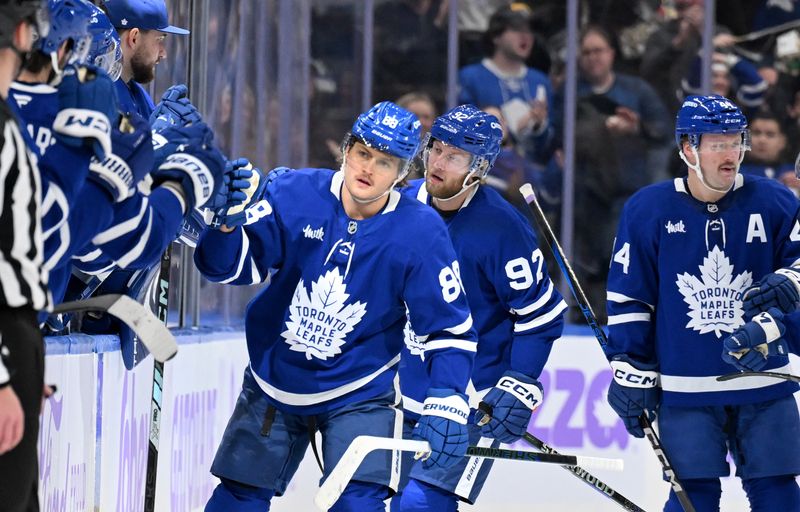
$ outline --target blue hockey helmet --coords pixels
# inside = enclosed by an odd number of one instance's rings
[[[455,107],[435,120],[431,130],[429,140],[426,146],[430,145],[433,139],[437,140],[470,153],[474,158],[469,170],[482,177],[486,175],[499,154],[503,137],[503,132],[499,120],[494,116],[485,112],[470,104],[466,104]]]
[[[359,115],[352,127],[351,134],[356,137],[370,147],[408,161],[416,154],[420,142],[421,124],[416,115],[390,101],[384,101],[375,105],[366,112]]]
[[[85,62],[90,49],[92,37],[89,32],[88,27],[90,20],[94,16],[95,8],[91,3],[85,0],[48,0],[48,10],[50,22],[50,29],[47,36],[39,38],[34,44],[34,48],[51,57],[55,63],[55,54],[62,43],[69,40],[73,40],[73,45],[68,63],[81,63]]]
[[[733,102],[726,98],[718,95],[700,96],[693,96],[686,97],[677,115],[676,122],[675,137],[677,145],[681,149],[683,136],[687,137],[690,144],[696,148],[700,143],[700,137],[704,134],[719,134],[742,133],[745,143],[749,141],[746,118],[739,108]]]
[[[87,62],[96,66],[102,69],[108,73],[112,80],[117,80],[121,74],[122,62],[121,42],[119,36],[107,16],[100,8],[93,6],[94,10],[94,16],[89,20],[88,31],[92,38],[90,48],[87,59]]]

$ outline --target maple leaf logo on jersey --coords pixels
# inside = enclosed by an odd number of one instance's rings
[[[303,279],[298,283],[290,307],[289,319],[286,323],[286,329],[282,334],[292,351],[304,352],[308,361],[314,357],[324,360],[339,354],[347,336],[360,321],[366,312],[366,303],[357,302],[349,305],[344,305],[349,297],[338,268],[334,268],[311,284],[311,294],[307,292]]]
[[[425,350],[424,341],[417,336],[411,325],[408,309],[406,309],[406,322],[404,326],[403,332],[405,344],[411,355],[417,355],[421,357],[423,356]]]
[[[734,277],[734,268],[723,251],[714,245],[699,267],[701,280],[688,273],[678,274],[676,283],[690,309],[687,313],[691,320],[685,325],[703,334],[713,332],[720,339],[723,333],[730,333],[743,324],[742,292],[752,284],[752,272],[746,271]]]

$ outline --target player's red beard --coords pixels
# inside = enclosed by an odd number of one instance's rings
[[[146,62],[144,56],[139,53],[135,53],[131,59],[131,68],[133,80],[141,84],[147,84],[154,80],[155,76],[155,65],[158,63],[150,63]]]

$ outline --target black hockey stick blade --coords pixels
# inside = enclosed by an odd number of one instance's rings
[[[178,347],[174,337],[164,324],[142,305],[127,296],[118,294],[108,294],[77,301],[65,302],[54,307],[53,313],[65,313],[91,311],[106,313],[117,318],[131,329],[153,355],[156,361],[163,362],[169,360],[177,353]]]
[[[754,372],[736,372],[716,377],[716,380],[722,382],[745,377],[766,377],[779,379],[796,382],[800,383],[800,376],[778,372],[762,371],[758,371]]]
[[[588,485],[616,503],[623,509],[630,512],[646,512],[644,509],[638,506],[580,466],[562,465],[563,468]],[[523,435],[523,441],[538,450],[544,453],[556,455],[561,455],[559,452],[536,437],[528,432]],[[481,401],[478,406],[478,409],[483,412],[490,418],[493,411],[490,405]]]

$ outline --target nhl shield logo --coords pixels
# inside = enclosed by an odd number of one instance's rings
[[[307,291],[302,279],[298,282],[290,307],[290,312],[285,331],[281,333],[291,350],[305,353],[306,358],[310,360],[314,357],[325,360],[341,353],[341,347],[346,343],[346,337],[361,320],[366,312],[366,304],[359,301],[352,304],[345,304],[349,298],[345,285],[337,267],[323,275],[311,284],[311,293]]]
[[[715,246],[708,253],[699,267],[700,273],[699,278],[688,273],[678,274],[676,284],[689,308],[687,315],[691,318],[685,328],[692,328],[702,334],[713,332],[720,339],[724,333],[730,333],[743,324],[742,294],[752,283],[752,272],[746,271],[734,276],[734,267],[722,250]]]

